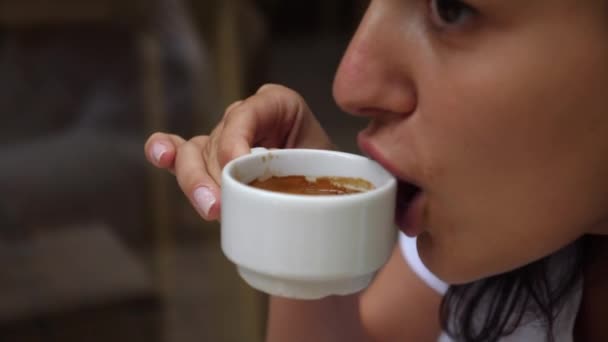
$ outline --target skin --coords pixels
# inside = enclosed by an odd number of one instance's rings
[[[585,234],[608,234],[608,118],[604,92],[608,84],[608,0],[547,0],[523,1],[473,0],[466,3],[476,10],[447,26],[425,0],[374,0],[369,7],[339,67],[334,84],[335,101],[345,112],[370,118],[370,126],[358,135],[361,151],[374,158],[401,179],[415,183],[423,189],[415,219],[420,257],[430,270],[448,283],[465,283],[514,269],[552,253]],[[229,107],[223,120],[211,134],[187,140],[161,133],[153,135],[146,144],[146,154],[155,166],[173,170],[183,190],[206,220],[219,218],[219,173],[227,161],[248,152],[250,146],[331,148],[331,142],[299,95],[281,86],[268,85],[253,96]],[[393,340],[382,334],[402,325],[390,317],[407,315],[406,309],[389,311],[391,297],[403,307],[422,307],[436,313],[439,297],[429,292],[413,298],[407,294],[419,281],[411,277],[394,287],[398,271],[408,275],[407,265],[397,266],[391,259],[389,271],[350,306],[330,300],[319,305],[314,311],[360,313],[328,327],[326,322],[315,321],[315,315],[300,317],[303,334],[354,325],[363,327],[359,340]],[[303,305],[289,301],[274,300],[271,306],[288,317],[305,312]],[[411,326],[399,335],[399,339],[421,331],[431,340],[438,331],[437,325]],[[208,189],[215,199],[201,206],[194,193],[200,186]],[[379,308],[368,303],[387,303]],[[597,262],[605,266],[605,255]],[[358,340],[350,336],[341,336],[346,340]],[[597,265],[589,272],[598,273]],[[391,290],[374,290],[386,286]]]
[[[412,180],[425,190],[425,217],[422,224],[425,231],[418,240],[421,258],[434,273],[450,283],[463,283],[507,271],[552,253],[583,234],[606,230],[608,193],[608,118],[604,94],[608,80],[608,20],[605,1],[537,0],[530,1],[478,1],[479,15],[440,31],[425,23],[424,10],[417,1],[373,1],[342,62],[334,84],[334,95],[340,107],[351,114],[368,116],[372,121],[368,129],[359,135],[362,150],[385,164],[400,177]]]

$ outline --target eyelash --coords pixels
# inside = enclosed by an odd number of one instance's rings
[[[453,28],[457,28],[468,23],[472,16],[477,14],[476,10],[464,2],[459,0],[429,0],[430,21],[437,28],[441,30],[448,30]],[[453,6],[447,9],[447,10],[456,11],[457,17],[454,22],[448,22],[444,16],[456,13],[440,13],[446,10],[446,8],[440,8],[440,3],[441,1],[443,6]]]

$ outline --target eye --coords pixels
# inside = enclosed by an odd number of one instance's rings
[[[460,0],[430,0],[430,4],[431,20],[438,28],[443,29],[464,24],[470,19],[470,17],[476,13],[475,9]]]

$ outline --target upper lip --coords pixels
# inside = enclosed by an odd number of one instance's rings
[[[420,183],[409,175],[399,171],[396,166],[388,161],[388,160],[380,151],[363,132],[358,134],[357,140],[360,150],[368,157],[375,161],[401,181],[409,183],[416,186],[416,187],[420,187]]]

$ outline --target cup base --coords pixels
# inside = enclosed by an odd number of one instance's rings
[[[316,281],[279,278],[271,275],[263,274],[241,266],[236,266],[241,277],[251,286],[256,289],[271,295],[295,299],[309,300],[320,299],[332,295],[346,295],[355,293],[360,291],[367,287],[372,280],[375,273],[344,279],[324,281]]]

